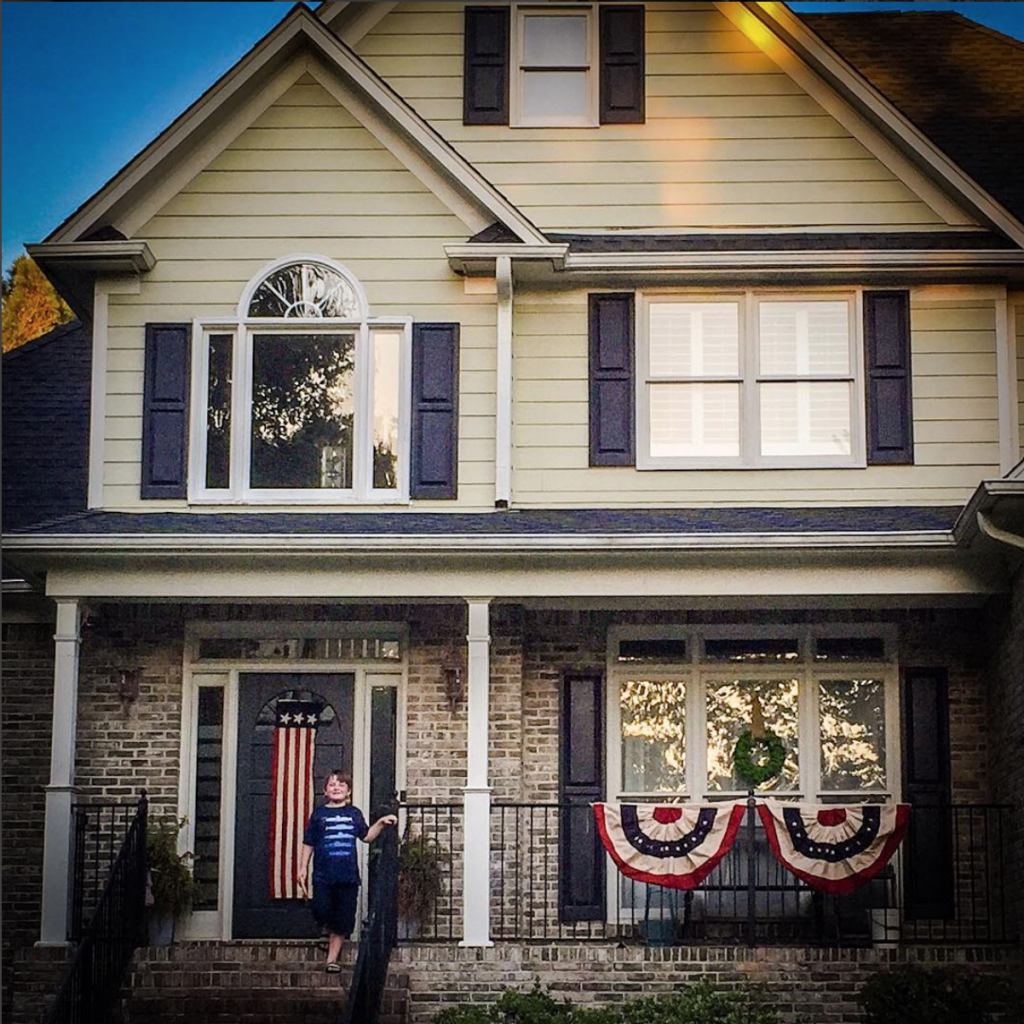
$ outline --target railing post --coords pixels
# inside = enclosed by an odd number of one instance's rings
[[[753,789],[748,791],[747,808],[747,841],[748,845],[747,882],[747,945],[752,948],[755,944],[756,918],[756,805]]]

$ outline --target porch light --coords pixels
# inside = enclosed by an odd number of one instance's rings
[[[453,652],[445,660],[442,667],[442,672],[444,683],[444,691],[449,710],[454,713],[465,699],[462,666]]]
[[[142,672],[142,668],[121,668],[117,670],[119,696],[122,703],[126,708],[138,699],[140,691],[140,683]]]

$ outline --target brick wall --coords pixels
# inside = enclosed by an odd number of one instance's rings
[[[527,991],[537,979],[557,996],[580,1005],[614,1005],[630,999],[678,991],[680,985],[703,978],[728,988],[747,982],[766,986],[784,1024],[841,1024],[863,1020],[856,1003],[857,993],[874,973],[902,963],[969,962],[975,969],[1011,977],[1021,971],[1020,951],[980,947],[965,949],[918,948],[893,950],[760,947],[752,950],[744,946],[655,948],[635,946],[499,945],[488,949],[461,949],[455,946],[409,947],[397,949],[392,961],[408,978],[408,1024],[428,1024],[444,1007],[492,1003],[506,986]],[[1020,1020],[1016,1008],[1006,1007],[998,1020],[1010,1024]]]
[[[2,765],[3,810],[2,848],[2,909],[3,927],[2,950],[2,1016],[7,1019],[13,1002],[13,965],[15,949],[31,944],[38,938],[41,907],[41,874],[45,802],[44,787],[49,780],[53,677],[53,626],[48,624],[3,624],[2,633],[3,698],[2,703]]]
[[[995,598],[989,610],[988,648],[991,652],[991,697],[989,723],[991,748],[992,796],[996,801],[1013,805],[1014,810],[1010,817],[1010,844],[1013,881],[1009,887],[1013,901],[1011,911],[1017,922],[1018,934],[1024,937],[1024,566],[1017,571],[1009,597]]]

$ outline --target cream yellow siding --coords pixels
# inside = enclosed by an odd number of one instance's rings
[[[965,289],[921,289],[911,292],[915,456],[914,466],[875,466],[858,469],[720,470],[639,470],[627,467],[591,468],[588,464],[588,371],[587,292],[580,290],[519,292],[515,310],[513,491],[519,506],[808,505],[879,504],[955,504],[964,502],[983,476],[998,475],[999,453],[994,300]]]
[[[140,501],[144,327],[147,322],[184,322],[203,317],[234,315],[244,285],[267,263],[292,253],[320,254],[344,264],[365,287],[372,316],[409,316],[420,322],[454,321],[461,324],[459,502],[415,503],[414,508],[493,508],[495,412],[495,296],[469,295],[444,258],[443,245],[465,241],[470,230],[317,83],[306,76],[290,89],[158,212],[137,234],[148,240],[158,263],[142,280],[139,294],[110,296],[103,501],[108,508],[184,507],[184,503]]]
[[[646,14],[647,103],[646,124],[544,129],[462,125],[463,60],[463,4],[452,2],[403,2],[356,45],[359,53],[379,74],[538,226],[546,230],[706,230],[751,228],[924,229],[942,227],[946,223],[710,3],[650,2]]]

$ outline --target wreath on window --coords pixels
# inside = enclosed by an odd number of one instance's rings
[[[781,772],[785,761],[786,749],[782,740],[775,732],[765,729],[761,737],[755,737],[752,731],[748,729],[741,734],[736,744],[733,755],[735,775],[755,788],[775,777]]]

